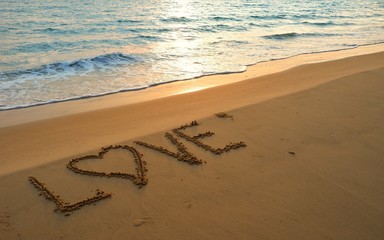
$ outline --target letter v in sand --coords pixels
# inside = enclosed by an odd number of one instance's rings
[[[184,144],[183,144],[179,141],[171,134],[167,132],[166,131],[165,136],[172,144],[176,146],[178,151],[176,153],[169,150],[164,147],[160,146],[153,145],[145,142],[139,141],[135,141],[136,144],[152,149],[172,157],[178,160],[179,161],[186,162],[192,165],[202,164],[202,160],[197,158],[195,155],[188,151]]]

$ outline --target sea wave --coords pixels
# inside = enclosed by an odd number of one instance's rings
[[[237,18],[231,17],[226,17],[217,16],[210,18],[210,20],[219,21],[229,21],[227,22],[232,21],[241,22],[242,20]]]
[[[324,27],[331,26],[351,26],[355,25],[355,24],[351,22],[347,22],[339,23],[332,21],[303,21],[302,24],[309,25]]]
[[[139,20],[127,19],[121,19],[116,21],[119,23],[141,23],[144,21]]]
[[[233,32],[237,32],[246,31],[247,29],[247,27],[243,25],[222,24],[217,24],[215,25],[212,24],[208,25],[204,25],[197,27],[193,28],[193,30],[200,32],[208,32],[215,33],[225,31]]]
[[[266,20],[271,20],[282,19],[286,19],[287,17],[287,15],[283,14],[277,14],[275,15],[253,15],[249,16],[249,19]]]
[[[183,23],[192,22],[193,20],[193,19],[186,17],[171,17],[167,18],[162,18],[161,21],[164,22],[179,23]]]
[[[214,41],[208,44],[215,46],[218,46],[222,45],[227,46],[243,46],[249,44],[249,42],[248,41],[238,40],[222,40],[218,41]]]
[[[275,40],[289,40],[293,38],[304,37],[314,37],[337,36],[337,34],[327,33],[304,33],[290,32],[288,33],[282,33],[267,35],[262,36],[262,38],[266,39]]]
[[[16,82],[25,81],[31,79],[37,79],[42,78],[51,80],[64,78],[79,75],[83,75],[97,70],[100,71],[110,70],[110,69],[125,65],[134,63],[139,61],[137,56],[122,54],[124,53],[112,53],[85,59],[81,59],[73,61],[66,61],[48,64],[44,65],[34,68],[23,70],[14,70],[10,71],[0,72],[0,80],[3,84],[6,82]]]

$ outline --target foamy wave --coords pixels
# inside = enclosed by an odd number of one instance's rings
[[[35,79],[41,78],[53,80],[57,78],[58,79],[79,75],[83,75],[95,71],[103,71],[110,70],[117,67],[138,62],[138,58],[131,55],[127,55],[122,53],[113,53],[97,56],[92,58],[76,60],[77,61],[67,61],[43,65],[39,67],[34,68],[25,70],[18,70],[2,72],[0,74],[0,79],[3,83],[8,82],[18,82],[32,79],[37,80]]]

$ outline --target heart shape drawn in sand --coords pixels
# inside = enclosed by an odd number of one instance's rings
[[[88,155],[77,158],[72,159],[67,165],[69,169],[76,173],[86,175],[104,177],[114,177],[128,179],[132,181],[132,182],[140,187],[146,185],[148,181],[145,175],[147,171],[145,166],[146,162],[142,160],[142,155],[133,147],[126,145],[112,145],[105,148],[101,148],[101,151],[96,155]],[[95,171],[83,169],[79,168],[76,164],[81,161],[88,160],[99,160],[104,158],[104,155],[110,151],[116,149],[121,149],[129,151],[133,156],[134,160],[136,164],[136,174],[127,173],[121,172],[108,172],[110,173],[99,171]]]

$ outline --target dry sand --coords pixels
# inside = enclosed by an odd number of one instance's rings
[[[377,45],[373,53],[362,55],[368,51],[354,52],[355,56],[329,61],[333,57],[319,56],[325,62],[301,65],[284,71],[242,81],[197,91],[165,97],[156,95],[155,99],[139,101],[134,95],[119,94],[102,98],[57,104],[0,113],[2,125],[0,129],[0,239],[247,239],[384,239],[384,52],[383,45]],[[188,91],[183,82],[146,90],[171,94]],[[244,79],[254,74],[247,72],[241,75]],[[294,58],[284,60],[290,62],[301,62]],[[230,79],[232,75],[216,76]],[[133,99],[134,104],[124,103]]]

